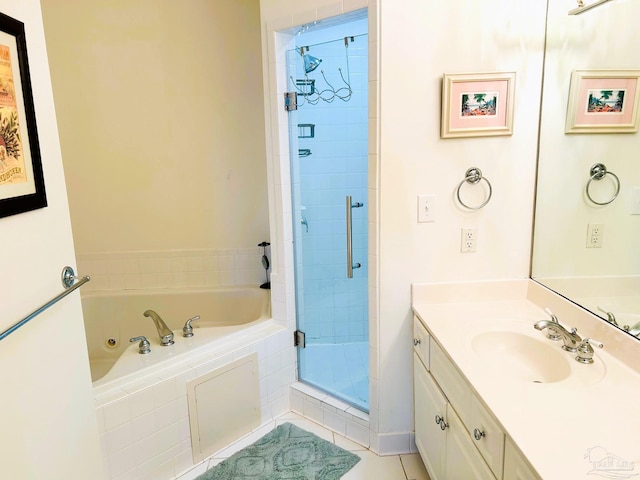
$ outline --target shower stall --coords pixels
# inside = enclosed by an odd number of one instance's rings
[[[297,94],[288,96],[294,245],[299,380],[325,392],[365,412],[369,409],[368,257],[368,94],[367,21],[365,15],[361,18],[325,28],[302,28],[296,38],[296,48],[287,52],[288,91]]]

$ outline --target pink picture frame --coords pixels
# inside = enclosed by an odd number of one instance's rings
[[[500,72],[496,73],[460,74],[443,74],[442,99],[441,138],[479,137],[486,136],[512,135],[515,91],[515,72]]]
[[[638,131],[640,115],[639,105],[640,99],[640,70],[577,70],[573,71],[571,76],[565,133],[634,133]]]

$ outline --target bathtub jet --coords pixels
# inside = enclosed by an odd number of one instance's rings
[[[155,311],[151,310],[147,310],[142,314],[146,317],[150,317],[153,321],[158,332],[160,340],[162,346],[168,346],[174,344],[174,334],[168,327],[162,319]]]

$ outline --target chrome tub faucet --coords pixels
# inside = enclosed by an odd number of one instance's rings
[[[160,340],[162,346],[168,346],[174,344],[174,334],[167,326],[160,316],[156,312],[152,310],[147,310],[142,314],[146,317],[150,317],[153,321],[158,332]]]

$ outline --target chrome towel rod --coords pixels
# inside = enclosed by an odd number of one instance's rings
[[[35,317],[86,283],[90,281],[90,276],[80,277],[76,277],[72,267],[67,266],[63,268],[61,276],[63,287],[64,285],[65,290],[29,315],[17,323],[0,333],[0,340],[2,340]],[[75,280],[79,280],[76,284]]]

